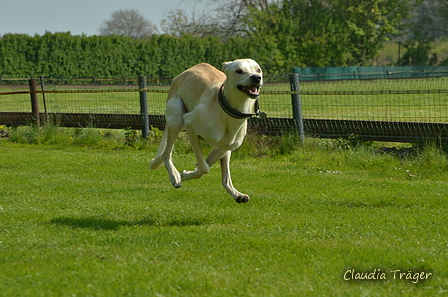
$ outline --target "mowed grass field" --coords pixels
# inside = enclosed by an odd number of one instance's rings
[[[150,143],[141,150],[122,146],[98,148],[87,146],[12,143],[6,139],[0,140],[0,296],[440,296],[448,294],[448,226],[447,222],[448,159],[445,153],[435,145],[422,149],[403,149],[410,152],[409,156],[380,153],[373,147],[353,145],[345,141],[308,140],[304,148],[296,147],[279,138],[253,138],[249,136],[244,145],[234,153],[231,164],[234,183],[239,190],[252,196],[248,204],[237,204],[220,186],[220,166],[213,166],[209,174],[198,180],[185,182],[181,188],[173,189],[164,168],[151,172],[147,165],[156,152],[156,143]],[[192,169],[195,163],[193,155],[181,139],[175,150],[174,161],[179,170]],[[373,279],[359,280],[362,275]]]
[[[303,114],[305,118],[370,120],[446,122],[448,118],[448,93],[442,91],[448,89],[448,78],[431,78],[425,79],[391,80],[324,82],[304,82],[300,85]],[[112,87],[102,86],[78,86],[48,85],[47,91],[65,91],[69,93],[46,93],[47,112],[64,113],[68,112],[97,113],[129,113],[136,114],[140,113],[139,96],[138,88],[132,87],[121,88],[116,86]],[[267,77],[267,83],[263,86],[260,101],[260,108],[267,113],[269,117],[292,118],[291,95],[286,93],[290,90],[289,83],[270,83]],[[7,112],[29,112],[31,108],[29,94],[0,95],[0,111]],[[149,114],[164,114],[166,97],[169,86],[149,86],[148,91]],[[4,86],[0,86],[0,93],[4,93],[19,90]],[[41,111],[44,111],[43,95],[39,94]],[[409,94],[390,94],[389,91],[414,92]],[[83,93],[89,91],[103,90],[98,93]],[[415,90],[423,92],[415,94]],[[430,90],[436,93],[426,93]],[[20,89],[26,90],[26,86]],[[384,90],[382,94],[377,93]]]

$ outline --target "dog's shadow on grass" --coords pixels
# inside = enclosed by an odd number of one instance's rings
[[[135,221],[118,220],[102,218],[95,216],[91,217],[80,218],[68,217],[63,217],[55,218],[51,219],[50,223],[57,225],[69,227],[73,229],[78,229],[83,228],[95,230],[117,230],[122,227],[145,226],[151,226],[166,227],[168,226],[175,227],[198,226],[207,224],[205,220],[198,218],[191,218],[175,219],[164,221],[165,220],[147,219],[143,219]]]

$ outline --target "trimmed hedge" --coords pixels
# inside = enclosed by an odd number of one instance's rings
[[[32,36],[20,34],[6,34],[0,40],[0,76],[18,78],[37,77],[41,75],[48,77],[67,77],[74,78],[97,77],[103,78],[114,77],[132,77],[143,75],[150,77],[173,77],[189,67],[201,62],[206,62],[220,68],[222,62],[239,58],[252,58],[258,61],[265,70],[269,71],[273,63],[266,51],[270,49],[246,38],[232,38],[225,42],[213,37],[203,38],[197,38],[186,35],[179,38],[166,35],[155,35],[147,40],[139,40],[124,36],[74,36],[69,33],[48,33]],[[292,69],[284,69],[285,74]]]

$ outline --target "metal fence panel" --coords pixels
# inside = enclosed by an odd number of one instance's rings
[[[448,104],[448,78],[386,80],[300,81],[300,90],[292,90],[287,77],[266,77],[259,101],[261,110],[267,113],[268,119],[250,118],[249,123],[249,131],[266,134],[296,133],[297,124],[292,107],[292,96],[300,95],[304,131],[306,135],[321,137],[358,137],[362,139],[415,142],[427,137],[441,139],[447,142]],[[146,89],[139,88],[138,79],[98,80],[88,79],[84,81],[66,79],[46,79],[44,89],[38,87],[37,91],[40,119],[48,119],[63,126],[95,126],[105,128],[141,128],[139,93],[143,92],[147,93],[150,125],[163,129],[166,97],[171,80],[148,80]],[[4,80],[0,86],[0,124],[27,124],[33,121],[29,87],[25,84],[9,83]]]

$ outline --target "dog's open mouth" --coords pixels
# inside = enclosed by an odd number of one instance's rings
[[[249,86],[238,85],[237,88],[242,92],[247,94],[250,98],[254,99],[258,98],[260,94],[260,90],[261,86],[257,85],[247,85]]]

